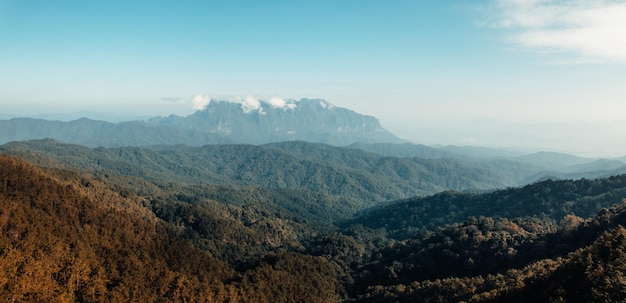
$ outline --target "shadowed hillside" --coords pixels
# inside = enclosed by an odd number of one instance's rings
[[[571,214],[586,218],[591,217],[603,207],[608,207],[626,196],[626,174],[602,179],[561,180],[557,181],[548,180],[518,188],[511,188],[483,194],[453,192],[449,191],[422,198],[415,198],[393,202],[383,206],[367,210],[362,214],[349,222],[353,224],[359,224],[371,228],[385,228],[391,237],[402,238],[407,237],[418,231],[427,229],[432,230],[444,225],[460,222],[471,216],[476,217],[482,216],[487,217],[514,218],[529,216],[558,223],[564,216]]]
[[[484,218],[473,218],[463,223],[445,227],[433,233],[420,235],[410,240],[396,243],[377,253],[359,269],[360,276],[356,278],[360,293],[353,302],[622,302],[625,298],[626,282],[623,278],[626,261],[626,207],[622,205],[604,209],[591,220],[571,217],[564,222],[558,231],[529,220],[515,220]]]

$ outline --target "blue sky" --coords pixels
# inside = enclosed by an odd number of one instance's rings
[[[626,155],[626,145],[616,141],[626,132],[626,67],[626,1],[501,0],[495,1],[90,1],[46,1],[0,0],[0,116],[95,112],[124,115],[128,117],[192,113],[191,99],[198,95],[241,100],[247,96],[259,98],[323,98],[336,105],[378,117],[385,128],[417,143],[463,144],[565,151],[594,155]]]

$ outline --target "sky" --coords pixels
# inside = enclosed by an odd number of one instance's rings
[[[0,118],[19,116],[52,117],[59,114],[113,119],[190,114],[195,110],[193,100],[201,96],[241,101],[251,97],[265,100],[321,98],[335,105],[377,117],[385,128],[403,138],[422,144],[449,144],[566,152],[586,156],[626,156],[626,35],[626,0],[504,0],[454,1],[397,0],[377,1],[362,0],[224,1],[88,1],[0,0]]]

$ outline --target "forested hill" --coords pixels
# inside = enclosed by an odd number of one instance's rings
[[[426,198],[393,203],[368,213],[399,217],[402,221],[385,221],[386,229],[404,237],[389,239],[383,229],[358,223],[344,228],[333,227],[324,209],[330,209],[343,202],[306,191],[194,184],[172,178],[168,184],[107,171],[95,172],[91,166],[83,167],[81,172],[58,168],[69,166],[48,157],[40,149],[23,153],[47,166],[42,169],[17,158],[0,155],[0,297],[16,301],[65,302],[349,302],[610,302],[623,301],[626,285],[622,277],[625,270],[626,238],[625,175],[595,180],[551,181],[484,194],[455,194],[448,192]],[[430,230],[415,228],[428,224],[410,216],[436,216],[451,209],[455,214],[444,218],[452,224],[436,221]],[[67,156],[78,166],[85,164],[81,153],[94,150],[77,148]],[[470,216],[479,207],[486,207],[487,213]],[[63,144],[46,146],[68,152]],[[593,216],[594,208],[619,205],[601,209]]]
[[[292,302],[303,300],[309,302],[337,302],[343,291],[336,276],[338,269],[323,258],[284,251],[267,255],[263,252],[241,270],[237,270],[227,261],[239,258],[236,250],[227,250],[237,246],[244,252],[247,244],[266,243],[268,251],[275,243],[262,228],[267,224],[279,228],[281,220],[273,221],[271,217],[253,218],[251,212],[243,212],[248,220],[259,221],[258,225],[250,224],[246,227],[224,207],[216,204],[198,204],[194,206],[184,202],[152,200],[127,192],[123,196],[115,186],[68,171],[44,171],[18,159],[0,155],[0,275],[0,297],[16,302]],[[186,239],[189,232],[204,238],[202,250]],[[162,215],[174,214],[178,222],[170,222],[157,218],[151,210]],[[232,258],[214,257],[218,252],[229,253]],[[230,207],[230,211],[235,214],[243,209]],[[209,253],[217,243],[218,249]]]
[[[444,225],[462,221],[471,216],[476,217],[492,217],[511,218],[534,217],[559,223],[567,214],[574,215],[585,218],[591,217],[604,207],[608,207],[626,197],[626,174],[602,179],[561,180],[557,181],[549,180],[525,186],[521,188],[511,188],[483,194],[463,193],[448,191],[431,196],[392,202],[386,205],[368,210],[350,222],[372,228],[385,228],[390,236],[401,238],[411,236],[417,231],[426,229],[433,230]]]
[[[472,159],[476,160],[481,159],[508,158],[517,159],[522,153],[500,149],[471,146],[428,146],[420,144],[402,143],[398,144],[388,143],[367,143],[359,142],[350,145],[347,147],[355,148],[376,153],[387,156],[406,158],[411,158],[415,157],[428,159],[435,158],[451,158]],[[531,164],[535,164],[532,156],[526,161],[519,161]]]
[[[595,217],[585,220],[575,216],[568,216],[558,230],[536,218],[510,220],[505,218],[495,219],[487,217],[471,218],[464,222],[448,226],[431,233],[425,233],[372,252],[372,257],[358,266],[358,273],[354,278],[358,288],[355,302],[624,302],[626,298],[626,281],[622,278],[626,267],[626,207],[622,204],[599,212]]]
[[[446,190],[485,190],[515,185],[523,172],[533,173],[536,169],[513,162],[498,160],[481,162],[447,159],[393,158],[353,149],[301,142],[289,142],[257,146],[253,145],[209,145],[201,147],[171,146],[148,148],[131,147],[119,148],[98,148],[94,149],[52,140],[35,140],[10,143],[0,146],[0,153],[18,156],[43,165],[60,165],[86,171],[110,171],[129,176],[137,176],[153,182],[177,182],[191,184],[215,184],[245,186],[255,186],[278,189],[294,189],[311,191],[324,195],[350,197],[362,201],[363,206],[373,205],[379,202],[430,194]],[[49,159],[54,159],[54,163],[44,163]]]
[[[140,200],[122,198],[118,193],[109,190],[95,180],[84,179],[77,175],[64,173],[62,177],[47,173],[17,159],[0,156],[0,201],[1,207],[0,226],[3,230],[0,241],[3,253],[0,257],[3,271],[0,275],[0,296],[11,301],[31,301],[64,302],[82,301],[101,302],[105,301],[154,300],[160,296],[181,299],[175,293],[188,292],[190,296],[208,294],[215,290],[210,285],[217,280],[229,278],[234,273],[219,261],[179,240],[169,238],[164,227],[154,221],[154,217],[140,205]],[[177,285],[177,281],[188,281],[187,285]],[[186,262],[197,262],[193,267]]]

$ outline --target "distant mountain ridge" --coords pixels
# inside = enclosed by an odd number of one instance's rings
[[[108,147],[131,146],[168,145],[182,144],[196,146],[211,144],[233,144],[237,143],[254,144],[299,140],[336,145],[347,145],[355,143],[401,143],[406,142],[383,128],[375,117],[362,115],[348,109],[337,107],[321,99],[303,99],[298,101],[291,100],[279,105],[263,102],[258,102],[252,105],[225,101],[211,101],[204,109],[185,117],[174,116],[153,118],[146,121],[136,121],[113,123],[84,118],[67,122],[25,118],[16,118],[8,120],[0,120],[0,144],[15,141],[50,138],[93,147],[103,146]]]
[[[358,114],[351,110],[334,106],[322,99],[303,99],[278,106],[260,102],[254,107],[226,101],[211,101],[206,108],[186,117],[173,116],[148,120],[148,125],[171,126],[182,129],[209,133],[231,138],[237,143],[261,144],[265,143],[298,140],[335,145],[345,145],[358,142],[369,143],[379,142],[396,143],[405,142],[384,129],[375,117]]]

